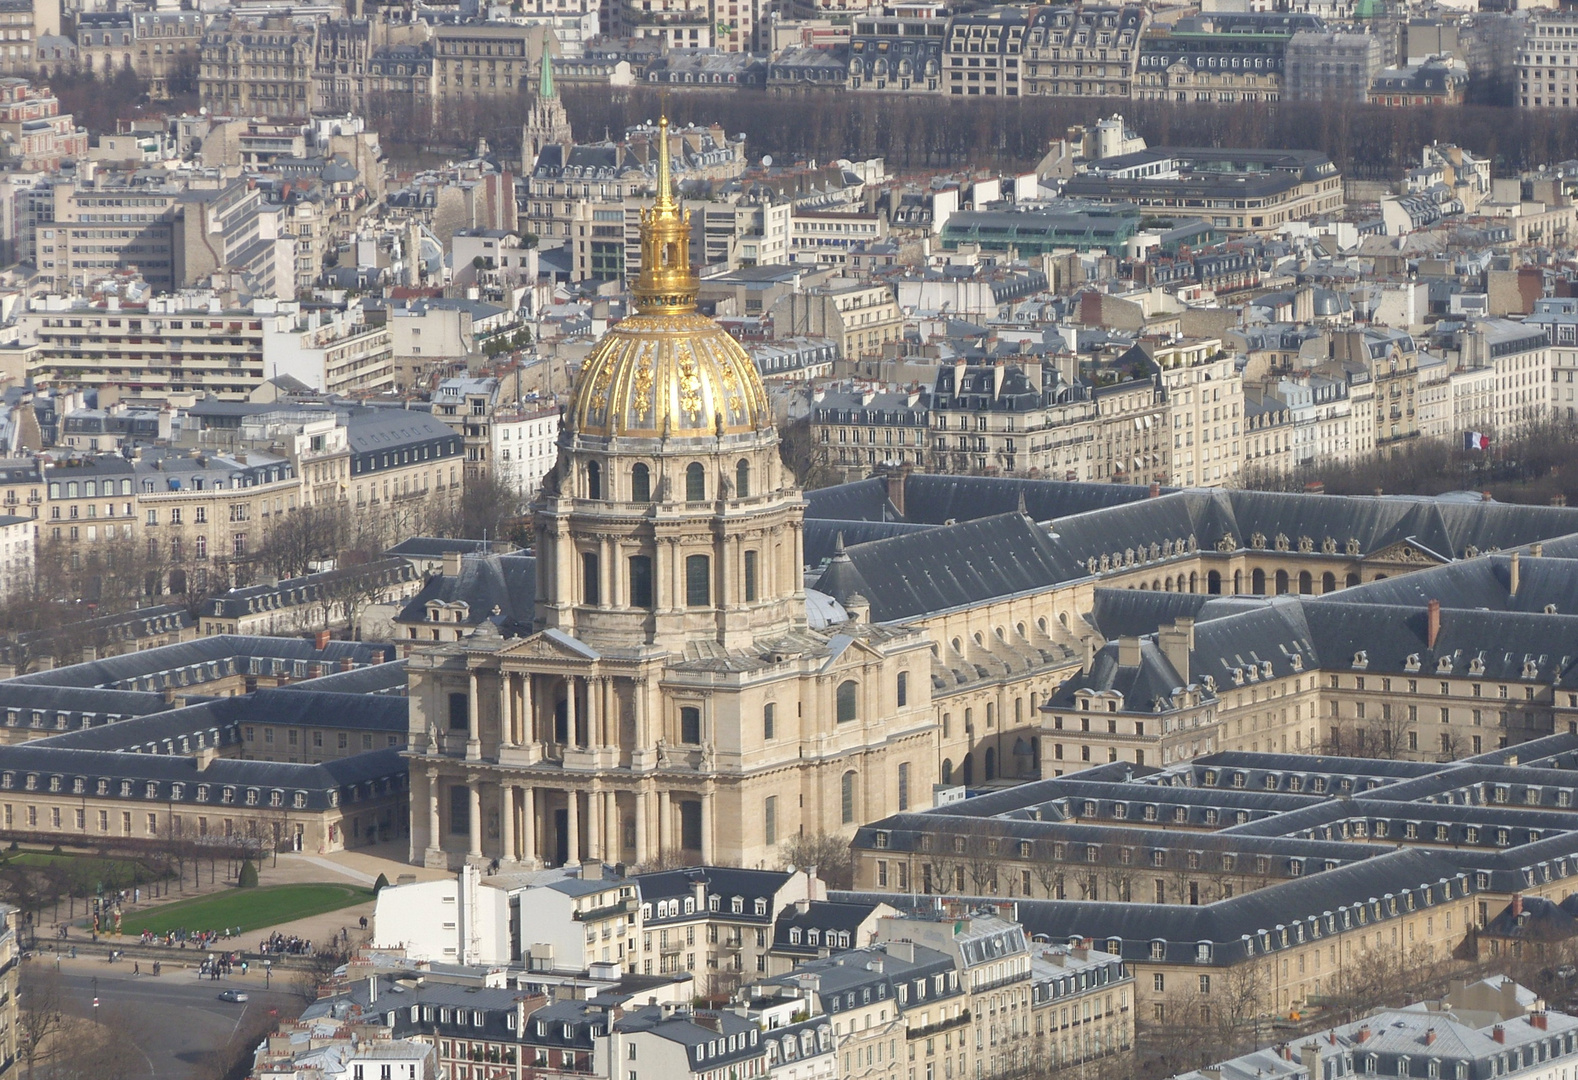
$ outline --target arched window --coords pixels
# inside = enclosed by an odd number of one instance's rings
[[[651,557],[646,555],[634,555],[629,558],[630,598],[631,607],[648,608],[653,607],[653,597]]]
[[[1322,579],[1322,593],[1330,593],[1336,591],[1336,578],[1334,573],[1328,571],[1323,574]]]
[[[586,465],[587,497],[592,500],[598,500],[602,499],[601,486],[601,468],[597,462],[591,462]]]
[[[588,605],[597,605],[600,601],[599,579],[600,575],[599,558],[596,553],[588,552],[583,552],[581,557],[583,572],[583,590],[584,602]]]
[[[706,495],[705,474],[703,464],[694,461],[686,467],[686,501],[691,502],[705,501]]]
[[[843,774],[841,781],[841,819],[843,824],[853,824],[855,820],[855,799],[857,775],[855,771],[851,770]]]
[[[1277,570],[1275,576],[1275,591],[1276,595],[1283,595],[1289,592],[1289,575],[1287,571],[1283,570]]]
[[[1256,568],[1252,571],[1251,578],[1251,592],[1256,595],[1265,595],[1266,591],[1266,575],[1263,569]]]
[[[902,671],[897,674],[896,691],[897,705],[904,708],[907,704],[908,672]]]
[[[631,500],[635,502],[649,502],[651,498],[650,470],[645,463],[638,463],[633,466],[631,474]]]
[[[736,465],[736,498],[747,498],[750,494],[750,463],[742,458]]]
[[[988,747],[985,753],[984,762],[984,780],[989,781],[996,779],[996,757],[994,748]]]
[[[850,680],[842,683],[838,686],[836,693],[836,719],[838,723],[850,722],[856,719],[858,711],[857,706],[858,687],[856,681]]]
[[[1207,576],[1207,590],[1209,595],[1217,595],[1221,594],[1222,580],[1220,572],[1215,570],[1210,570]]]
[[[941,768],[941,782],[945,784],[952,784],[953,767],[951,759],[944,759]]]
[[[1308,571],[1300,571],[1298,581],[1298,589],[1300,594],[1307,595],[1313,594],[1313,575]]]
[[[1360,584],[1360,579],[1358,573],[1350,573],[1346,575],[1345,582],[1345,587],[1354,587]]]
[[[686,557],[686,604],[691,607],[704,607],[710,605],[710,558],[705,555],[691,555]]]

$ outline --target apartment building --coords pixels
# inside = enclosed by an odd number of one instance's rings
[[[57,171],[64,160],[78,160],[86,157],[88,149],[87,129],[77,127],[72,114],[61,114],[59,100],[45,87],[38,87],[23,79],[0,79],[0,134],[6,138],[4,152],[7,163],[23,170]]]
[[[1244,409],[1243,377],[1219,338],[1183,338],[1168,342],[1140,343],[1160,370],[1160,380],[1169,400],[1173,447],[1171,482],[1191,487],[1233,485],[1239,474],[1243,463],[1242,444]]]
[[[432,98],[435,110],[466,105],[485,107],[489,100],[512,99],[532,85],[552,33],[544,27],[497,24],[443,23],[434,28],[430,42],[437,85]]]
[[[1269,233],[1285,223],[1339,210],[1344,206],[1341,177],[1330,160],[1316,151],[1271,151],[1206,148],[1149,149],[1102,160],[1064,183],[1064,196],[1102,203],[1135,204],[1152,212],[1195,207],[1215,228],[1232,234]]]
[[[1364,102],[1372,82],[1386,64],[1380,35],[1335,31],[1299,30],[1286,43],[1283,77],[1283,93],[1286,98],[1299,101]]]
[[[1578,379],[1578,298],[1542,298],[1535,301],[1533,311],[1524,321],[1525,326],[1535,326],[1544,329],[1549,344],[1551,385],[1548,404],[1553,417],[1573,419],[1578,415],[1573,385]]]
[[[782,336],[815,336],[833,339],[837,344],[840,358],[850,360],[879,353],[884,345],[897,339],[902,331],[903,319],[893,288],[885,283],[862,282],[844,278],[836,279],[781,297],[772,305],[771,314],[776,333]]]
[[[301,504],[301,478],[294,465],[284,457],[253,450],[230,455],[197,453],[182,455],[147,453],[132,465],[139,532],[150,563],[168,567],[167,589],[176,595],[234,580],[238,569],[259,553],[272,527]],[[51,524],[51,536],[59,527]]]
[[[43,57],[39,50],[39,41],[46,37],[59,35],[62,27],[62,5],[52,0],[5,0],[0,5],[0,70],[17,75],[30,76],[36,72]]]
[[[497,410],[493,416],[491,458],[492,472],[507,488],[524,496],[533,496],[538,489],[544,476],[553,468],[557,458],[557,442],[560,428],[558,407],[547,401],[521,401]]]
[[[854,91],[893,91],[942,93],[944,52],[948,26],[946,18],[926,17],[871,16],[855,17],[849,44],[849,71],[847,89]]]
[[[52,206],[35,215],[33,246],[40,274],[57,293],[84,289],[92,282],[120,271],[136,271],[156,292],[172,292],[182,280],[175,255],[174,229],[181,196],[179,189],[162,185],[84,186],[58,180],[48,190]]]
[[[0,516],[0,595],[9,598],[24,593],[33,583],[36,523],[33,517],[7,513]]]
[[[1573,54],[1578,53],[1578,17],[1569,11],[1536,12],[1530,20],[1526,36],[1516,55],[1517,103],[1519,107],[1538,109],[1569,108],[1578,106],[1578,89],[1574,82]]]
[[[226,310],[215,296],[196,293],[180,293],[125,307],[114,297],[96,303],[80,298],[48,297],[36,301],[16,318],[23,340],[37,344],[28,374],[41,384],[59,383],[77,386],[122,386],[158,393],[210,393],[233,399],[245,397],[270,377],[289,374],[312,388],[333,392],[393,387],[392,351],[387,327],[363,324],[359,307],[337,312],[304,311],[297,303],[259,299],[246,309]]]
[[[997,7],[970,14],[955,15],[949,22],[945,48],[946,63],[944,85],[946,93],[956,96],[1020,96],[1023,86],[1021,65],[1028,26],[1026,11],[1017,8]]]
[[[199,51],[198,92],[204,105],[218,115],[264,116],[281,119],[306,119],[317,105],[314,80],[318,22],[314,17],[256,16],[238,13],[215,21],[204,34]]]
[[[451,428],[463,441],[465,467],[467,478],[479,478],[493,474],[494,417],[501,403],[501,380],[490,378],[454,378],[441,381],[434,390],[431,401],[433,415]]]
[[[1402,331],[1380,328],[1349,330],[1333,335],[1333,356],[1337,361],[1360,365],[1367,371],[1373,396],[1373,431],[1375,448],[1382,448],[1417,437],[1420,431],[1416,398],[1418,387],[1418,350],[1414,337]]]
[[[1149,10],[1136,4],[1110,7],[1038,8],[1031,16],[1023,55],[1025,94],[1125,98],[1138,95],[1135,80],[1141,42],[1150,22]]]

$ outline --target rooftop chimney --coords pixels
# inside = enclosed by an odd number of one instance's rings
[[[1539,558],[1543,557],[1543,542],[1539,541],[1535,541],[1530,546],[1530,556],[1533,558]]]
[[[315,639],[315,649],[321,652],[326,649],[331,637],[329,630],[323,629],[316,632]]]
[[[1512,913],[1515,918],[1521,917],[1523,913],[1523,898],[1521,893],[1514,893],[1511,898],[1511,905]]]
[[[1518,552],[1514,551],[1510,556],[1509,585],[1509,597],[1517,597],[1520,581],[1520,557]]]
[[[1427,648],[1434,649],[1439,636],[1441,624],[1441,606],[1438,599],[1432,599],[1428,602],[1427,627]]]
[[[1504,1028],[1500,1023],[1493,1027],[1492,1038],[1498,1043],[1505,1043],[1506,1040]]]
[[[444,576],[451,577],[460,576],[462,557],[459,551],[445,551],[442,557],[442,572]]]
[[[1148,497],[1155,498],[1160,495],[1160,484],[1155,481],[1150,483],[1149,488]]]
[[[1136,636],[1121,636],[1118,640],[1119,648],[1119,665],[1123,667],[1137,667],[1141,661],[1141,639]]]
[[[1360,1043],[1364,1042],[1369,1038],[1371,1033],[1368,1025],[1366,1024],[1359,1029],[1356,1036],[1356,1041]]]
[[[1190,680],[1190,668],[1189,659],[1194,643],[1194,621],[1192,617],[1178,617],[1170,627],[1159,628],[1157,632],[1157,641],[1162,651],[1176,670],[1186,686]]]
[[[1437,1033],[1433,1027],[1426,1030],[1425,1037],[1424,1036],[1426,1045],[1431,1045],[1437,1040]]]

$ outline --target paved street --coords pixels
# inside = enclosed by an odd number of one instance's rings
[[[260,1010],[278,1009],[283,1015],[300,1011],[300,999],[280,990],[264,991],[261,978],[213,981],[198,978],[191,970],[166,970],[164,975],[133,977],[129,962],[78,961],[65,963],[61,972],[68,1009],[77,1016],[92,1017],[95,992],[106,1022],[127,1021],[131,1075],[143,1075],[161,1080],[182,1080],[195,1075],[206,1054],[226,1045],[244,1019],[251,1019]],[[219,1001],[216,995],[230,987],[246,990],[251,1000],[243,1005]],[[31,963],[52,967],[53,959],[42,955]]]

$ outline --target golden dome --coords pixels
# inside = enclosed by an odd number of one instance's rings
[[[673,197],[668,153],[668,123],[665,116],[659,123],[657,196],[653,207],[643,210],[641,231],[642,267],[632,290],[637,312],[617,325],[599,343],[581,366],[570,411],[574,430],[584,435],[649,437],[736,434],[764,429],[772,423],[765,390],[754,365],[742,347],[716,321],[696,311],[697,280],[689,262],[690,218]]]

